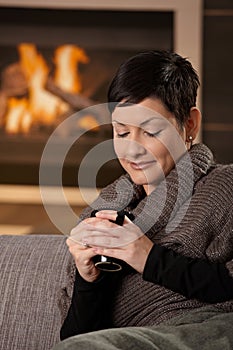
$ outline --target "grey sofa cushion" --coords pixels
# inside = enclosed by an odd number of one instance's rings
[[[31,235],[27,236],[0,236],[0,246],[1,250],[0,259],[0,319],[1,323],[0,338],[0,350],[32,350],[36,349],[45,350],[51,349],[59,340],[59,333],[61,325],[66,314],[71,300],[73,285],[74,274],[75,270],[73,261],[65,243],[65,237],[61,235]]]

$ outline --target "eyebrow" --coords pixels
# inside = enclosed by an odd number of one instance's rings
[[[161,119],[157,117],[152,117],[148,119],[139,124],[139,126],[144,126],[144,125],[149,123],[151,121],[157,119]],[[120,125],[125,126],[127,125],[123,123],[116,120],[111,121],[114,123],[114,122]]]

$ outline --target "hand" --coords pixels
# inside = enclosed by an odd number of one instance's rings
[[[81,236],[81,232],[85,231],[84,226],[85,228],[85,219],[84,221],[77,225],[76,227],[71,230],[71,234],[70,238],[68,238],[66,242],[69,248],[69,250],[73,257],[77,268],[79,272],[83,279],[89,282],[91,282],[95,281],[98,277],[100,273],[100,272],[95,266],[92,258],[96,255],[96,253],[93,249],[93,248],[87,245],[86,247],[85,242],[83,242],[76,240],[75,236],[76,234],[78,238],[79,237],[78,232]]]
[[[147,237],[143,233],[138,226],[137,226],[126,217],[124,221],[123,226],[119,226],[109,221],[110,220],[115,220],[117,215],[117,211],[107,210],[96,212],[96,218],[88,219],[87,218],[86,223],[93,227],[86,236],[86,240],[89,245],[93,246],[93,250],[96,254],[108,256],[119,259],[124,261],[140,273],[143,272],[148,255],[154,243]]]

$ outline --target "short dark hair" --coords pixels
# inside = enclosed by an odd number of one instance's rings
[[[118,103],[124,99],[127,103],[139,103],[146,98],[151,97],[155,97],[161,100],[164,105],[169,111],[173,113],[179,125],[183,126],[189,115],[191,107],[196,106],[197,90],[200,84],[198,76],[191,64],[188,60],[175,53],[167,51],[160,51],[154,50],[139,53],[122,63],[117,72],[110,85],[108,93],[108,102],[114,102],[109,105],[114,107],[114,103]]]

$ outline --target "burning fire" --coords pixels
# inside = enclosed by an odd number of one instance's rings
[[[39,125],[53,125],[59,115],[69,111],[70,106],[61,99],[48,91],[45,88],[50,70],[43,56],[37,50],[34,44],[23,43],[18,46],[20,67],[25,77],[28,88],[28,98],[18,98],[14,97],[8,98],[7,105],[7,113],[5,117],[5,130],[9,133],[29,133],[31,126],[35,123]],[[86,64],[89,60],[83,49],[73,45],[64,45],[57,48],[54,55],[55,73],[53,78],[55,85],[67,93],[80,93],[82,86],[80,76],[78,70],[78,63]]]
[[[82,88],[81,84],[81,80],[78,73],[77,68],[77,64],[80,62],[85,64],[89,62],[89,59],[85,53],[82,49],[76,46],[70,45],[64,45],[56,48],[54,62],[56,66],[55,77],[55,84],[61,88],[65,91],[72,93],[80,93]]]
[[[31,125],[31,116],[28,110],[28,102],[26,98],[20,99],[21,100],[12,97],[12,98],[8,99],[8,103],[7,104],[8,110],[6,127],[6,131],[10,133],[15,133],[19,132],[28,133]]]

